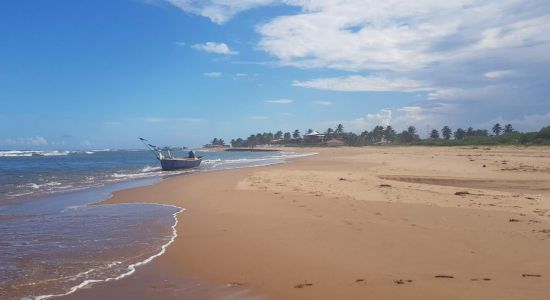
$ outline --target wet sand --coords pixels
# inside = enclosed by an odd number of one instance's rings
[[[320,152],[315,156],[297,159],[285,165],[223,171],[171,178],[155,185],[116,192],[106,203],[153,202],[171,204],[187,208],[179,217],[178,237],[165,254],[126,279],[96,285],[65,297],[69,299],[182,299],[536,299],[547,299],[550,292],[550,184],[550,148],[501,148],[367,147],[369,148],[300,149],[305,152]]]

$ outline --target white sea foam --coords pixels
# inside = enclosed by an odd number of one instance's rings
[[[52,156],[63,156],[77,154],[94,154],[94,151],[80,151],[58,150],[9,150],[7,151],[0,151],[0,157],[22,157],[43,156],[47,157]]]
[[[161,170],[161,167],[156,166],[158,167],[149,166],[150,165],[146,166],[140,171],[144,173],[148,172],[159,171]]]
[[[79,284],[70,288],[66,293],[60,294],[41,295],[39,296],[28,298],[22,298],[25,299],[33,299],[38,300],[47,299],[55,297],[59,297],[68,295],[73,293],[89,285],[96,283],[104,282],[115,281],[122,279],[133,274],[136,270],[136,268],[147,264],[156,258],[162,255],[166,252],[167,247],[173,243],[178,236],[176,226],[177,228],[178,220],[177,215],[185,210],[185,209],[177,206],[165,204],[147,203],[134,203],[137,204],[143,204],[158,205],[176,208],[180,210],[176,212],[173,215],[175,221],[173,225],[171,226],[172,230],[172,236],[170,240],[166,243],[162,245],[160,251],[144,260],[133,264],[131,264],[127,267],[126,272],[122,274],[115,277],[109,277],[104,279],[84,280]],[[111,267],[121,263],[122,262],[115,262],[111,264],[108,266]],[[73,277],[75,278],[81,277],[83,272],[78,274]],[[131,204],[116,204],[119,205],[133,205]],[[87,273],[91,272],[89,270],[83,273]]]

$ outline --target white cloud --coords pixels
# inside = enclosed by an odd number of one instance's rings
[[[195,44],[191,46],[193,48],[197,50],[213,53],[225,55],[237,55],[240,53],[239,52],[231,50],[225,43],[207,42],[204,44]]]
[[[318,101],[312,101],[312,103],[316,105],[327,106],[332,105],[332,103],[333,102],[324,100],[320,100]]]
[[[432,128],[441,128],[445,125],[450,125],[455,127],[464,125],[455,122],[458,121],[452,118],[460,110],[456,105],[437,103],[430,106],[405,106],[393,109],[386,108],[382,109],[375,113],[369,113],[363,116],[347,120],[339,120],[327,122],[323,122],[323,125],[337,124],[341,122],[347,130],[359,133],[365,130],[369,131],[376,126],[392,126],[395,130],[400,131],[405,129],[409,126],[415,126],[420,134],[426,136]],[[475,127],[484,125],[483,124],[467,124]],[[457,120],[462,123],[465,120]]]
[[[420,111],[394,109],[393,121],[416,121],[427,126],[452,121],[459,126],[459,120],[468,120],[474,126],[501,115],[508,119],[518,120],[541,111],[550,111],[548,98],[550,82],[546,73],[550,66],[550,10],[547,0],[506,0],[496,1],[474,0],[453,0],[445,1],[425,0],[411,1],[389,0],[244,0],[240,1],[218,0],[166,0],[187,12],[207,17],[220,25],[242,11],[264,5],[287,5],[296,7],[292,12],[263,21],[257,28],[260,38],[256,48],[272,56],[276,60],[266,64],[302,68],[332,69],[350,73],[336,77],[294,81],[293,86],[333,91],[371,92],[375,91],[398,92],[420,92],[420,97],[409,107],[421,107]],[[366,113],[363,117],[354,119],[354,125],[369,121]],[[508,80],[503,79],[514,78],[513,85]],[[222,52],[233,52],[228,48]]]
[[[550,23],[550,15],[546,4],[541,0],[536,0],[527,5],[522,0],[484,1],[479,0],[459,1],[441,1],[425,0],[404,2],[397,0],[377,1],[373,0],[321,1],[288,0],[284,3],[298,6],[302,9],[301,13],[278,17],[260,26],[258,30],[262,37],[258,47],[276,57],[281,64],[305,68],[322,67],[353,71],[370,70],[381,70],[404,71],[417,70],[451,60],[482,57],[495,49],[506,49],[533,46],[544,47],[548,50]]]
[[[16,146],[37,146],[48,145],[48,142],[44,137],[40,136],[33,136],[35,137],[19,138],[11,138],[5,139],[3,140],[3,144]]]
[[[201,122],[205,122],[208,120],[201,118],[188,117],[172,118],[167,118],[151,117],[147,117],[142,119],[143,122],[150,123],[158,123],[177,122],[196,123]]]
[[[291,104],[295,101],[294,100],[288,99],[277,99],[275,100],[268,100],[264,101],[267,103],[276,104]]]
[[[209,18],[213,23],[222,24],[226,22],[239,12],[258,6],[270,4],[276,1],[271,0],[240,0],[236,1],[228,0],[164,0],[187,12],[203,16]]]
[[[367,114],[367,119],[370,123],[374,123],[378,125],[382,125],[386,126],[391,125],[392,117],[392,110],[385,108],[386,109],[381,109],[378,113],[372,114]]]
[[[250,119],[253,120],[266,120],[270,118],[266,116],[265,116],[251,116]]]
[[[429,100],[450,99],[458,97],[462,91],[458,89],[449,88],[447,89],[439,89],[432,92],[428,93],[428,98]]]
[[[512,70],[496,70],[494,71],[486,72],[484,75],[484,77],[492,79],[496,79],[513,76],[516,73]]]
[[[354,75],[347,77],[323,78],[315,79],[308,81],[294,81],[291,85],[299,87],[311,88],[334,91],[359,92],[386,92],[390,91],[409,92],[425,91],[432,90],[425,83],[418,81],[406,79],[391,79],[381,76],[362,76]]]
[[[195,123],[206,122],[207,120],[203,118],[193,118],[188,117],[184,118],[176,118],[175,120],[177,121],[189,123]]]
[[[147,117],[143,119],[144,122],[149,123],[161,123],[166,122],[169,120],[165,118],[149,117]]]
[[[214,78],[220,77],[222,76],[222,72],[207,72],[202,74],[205,75],[203,76]]]

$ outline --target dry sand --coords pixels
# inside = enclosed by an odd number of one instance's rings
[[[117,192],[107,203],[150,202],[174,204],[188,209],[179,216],[178,237],[165,254],[127,278],[114,282],[99,284],[66,297],[72,299],[343,299],[550,299],[550,148],[510,148],[369,147],[365,148],[303,149],[299,151],[320,152],[315,156],[297,159],[287,164],[257,168],[224,171],[172,178],[155,185]]]

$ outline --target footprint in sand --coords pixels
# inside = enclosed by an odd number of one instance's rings
[[[228,285],[226,286],[231,287],[237,287],[245,285],[245,283],[237,282],[231,282],[226,284]]]
[[[407,283],[412,283],[413,281],[409,279],[407,280],[400,279],[398,280],[394,280],[394,283],[397,284],[401,285]]]
[[[298,288],[299,289],[312,286],[314,285],[312,283],[308,283],[306,282],[304,283],[300,283],[295,285],[294,288]]]
[[[479,281],[481,280],[486,281],[490,281],[493,279],[489,278],[484,278],[480,279],[476,278],[472,278],[469,280],[474,281]]]

